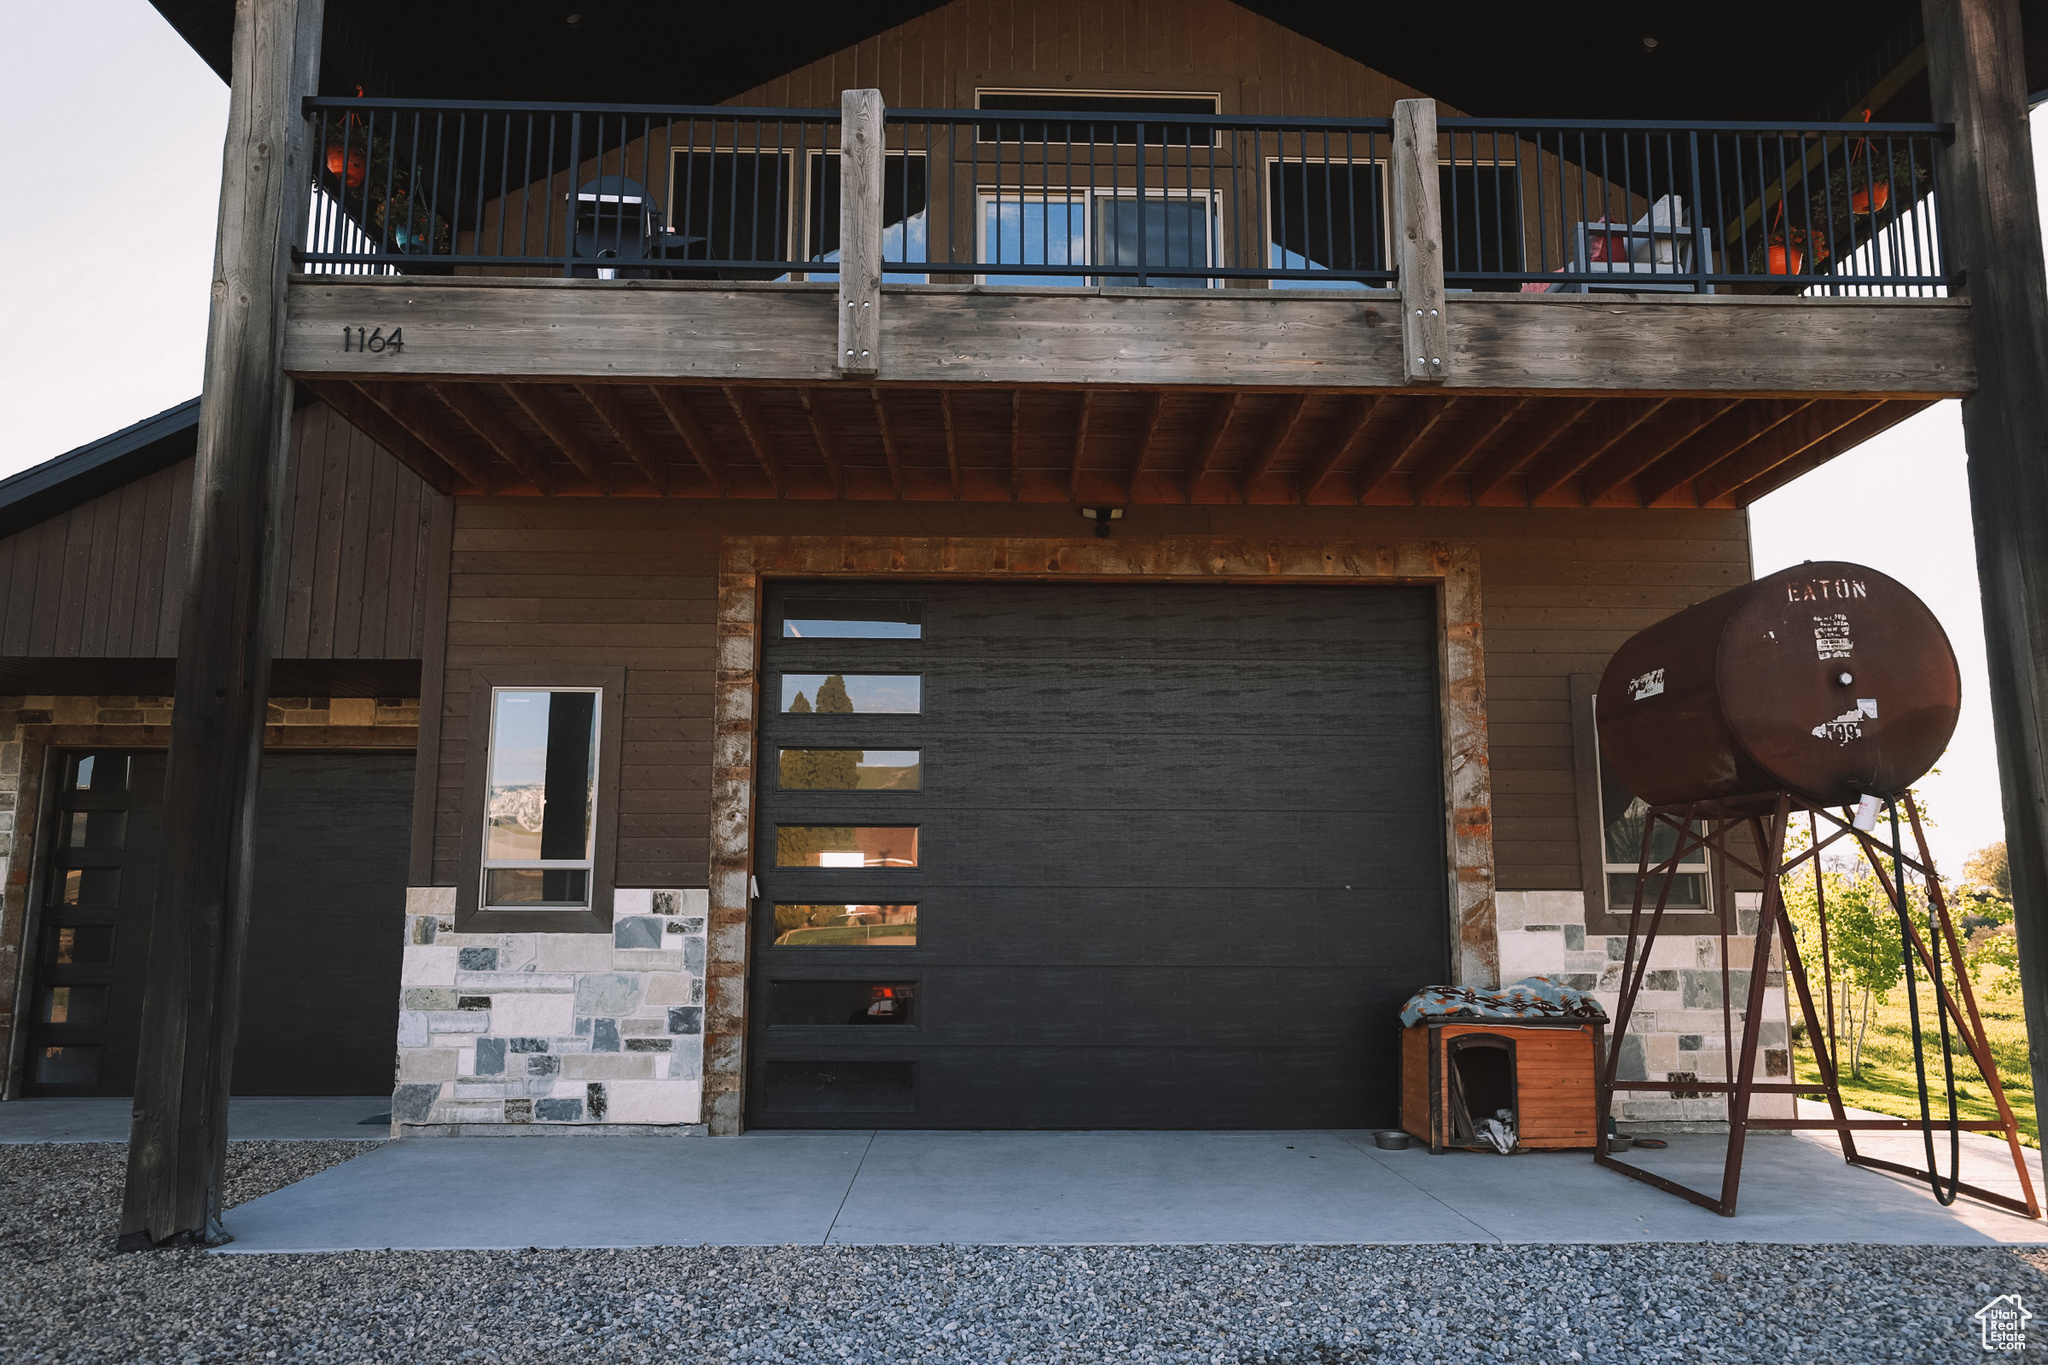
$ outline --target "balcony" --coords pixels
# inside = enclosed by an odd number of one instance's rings
[[[290,293],[286,368],[444,489],[504,493],[1737,507],[1933,401],[1974,388],[1966,301],[1950,298],[1937,195],[1945,130],[1927,124],[1574,124],[1436,117],[1413,101],[1394,119],[1259,118],[1106,108],[895,109],[850,92],[842,110],[476,104],[324,98],[307,101],[316,172]]]

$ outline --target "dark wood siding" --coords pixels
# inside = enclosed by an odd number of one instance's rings
[[[470,666],[545,659],[625,666],[627,672],[618,877],[621,886],[696,886],[707,882],[718,537],[731,534],[1018,535],[1065,537],[1088,534],[1088,525],[1068,506],[496,499],[461,502],[454,529],[433,872],[436,884],[454,884],[464,817],[461,802]],[[1568,694],[1571,673],[1600,671],[1611,651],[1637,629],[1750,577],[1747,519],[1740,511],[1392,508],[1281,508],[1200,506],[1137,508],[1116,530],[1119,537],[1218,535],[1300,540],[1461,540],[1478,546],[1484,621],[1498,886],[1511,890],[1579,887]]]
[[[837,107],[844,88],[878,88],[891,106],[973,107],[976,86],[1069,89],[1157,89],[1221,94],[1224,113],[1385,117],[1395,101],[1422,93],[1226,0],[1050,0],[1021,5],[993,0],[958,0],[735,97],[730,104]]]
[[[420,658],[434,523],[451,515],[450,503],[394,458],[319,403],[296,413],[281,523],[282,630],[276,655],[290,659],[413,659]],[[193,466],[189,460],[141,478],[0,541],[0,658],[167,658],[176,656]]]

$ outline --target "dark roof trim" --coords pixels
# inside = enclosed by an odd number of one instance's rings
[[[200,399],[196,398],[0,481],[0,536],[12,535],[128,483],[195,455]]]

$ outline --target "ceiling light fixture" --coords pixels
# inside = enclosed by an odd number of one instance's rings
[[[1111,522],[1122,519],[1124,512],[1123,507],[1106,507],[1084,506],[1079,509],[1082,516],[1096,522],[1096,535],[1101,538],[1107,538],[1110,534]]]

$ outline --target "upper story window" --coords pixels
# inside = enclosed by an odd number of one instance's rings
[[[1210,127],[1176,121],[1174,115],[1212,117],[1220,113],[1220,95],[1213,93],[1129,91],[1075,91],[990,88],[976,90],[977,110],[1015,113],[1018,117],[984,119],[977,124],[976,138],[978,142],[1136,144],[1142,131],[1144,144],[1168,146],[1209,145],[1215,137]],[[1101,115],[1100,120],[1032,119],[1029,113]]]

